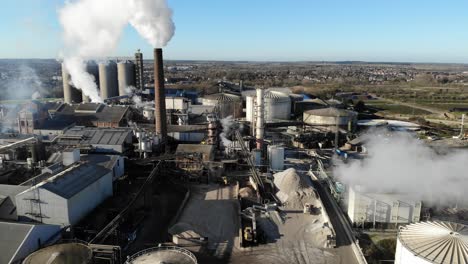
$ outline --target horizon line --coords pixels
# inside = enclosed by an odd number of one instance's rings
[[[273,60],[261,60],[229,59],[231,60],[225,59],[163,59],[166,61],[183,61],[206,62],[240,62],[263,63],[353,63],[360,64],[358,63],[381,64],[442,64],[461,65],[468,66],[468,62],[441,62],[419,61],[393,61],[355,60]],[[0,58],[0,60],[54,60],[58,62],[61,61],[56,58]],[[109,56],[111,57],[104,57],[112,60],[117,59],[124,59],[133,58],[133,56]],[[144,59],[144,61],[153,61],[153,59]],[[90,60],[96,60],[95,58]]]

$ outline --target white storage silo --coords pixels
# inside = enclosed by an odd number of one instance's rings
[[[395,258],[395,264],[427,264],[431,263],[442,264],[464,264],[468,263],[468,226],[462,224],[450,222],[435,221],[433,222],[422,222],[408,225],[400,228],[398,235]]]
[[[99,63],[99,85],[102,99],[106,99],[112,97],[118,96],[118,89],[117,70],[117,66],[115,62],[111,61],[110,61],[106,63]]]
[[[215,106],[216,110],[218,114],[219,118],[224,118],[229,116],[233,116],[234,118],[238,118],[242,117],[243,111],[242,100],[240,96],[235,95],[227,93],[218,93],[216,94],[208,95],[203,98],[202,103],[204,105]]]
[[[135,64],[131,61],[123,61],[117,63],[118,86],[119,96],[127,95],[129,90],[128,87],[135,87],[136,83],[135,82]]]
[[[284,153],[285,149],[281,146],[277,146],[273,145],[274,146],[268,146],[268,156],[271,170],[276,171],[283,170],[284,168]]]
[[[81,91],[74,87],[71,83],[71,77],[66,68],[64,63],[61,64],[62,74],[63,90],[64,98],[64,102],[69,104],[74,103],[78,103],[82,102],[82,95]]]
[[[264,96],[264,111],[265,121],[282,120],[289,120],[291,113],[291,98],[286,94],[281,92],[275,91],[267,91]]]
[[[253,95],[250,95],[246,96],[246,120],[251,122],[254,120],[255,114],[255,96]]]
[[[357,113],[353,111],[343,109],[333,108],[330,107],[328,108],[309,110],[303,113],[303,122],[308,125],[325,126],[336,126],[337,122],[339,127],[346,127],[351,121],[351,125],[354,127],[357,121]]]

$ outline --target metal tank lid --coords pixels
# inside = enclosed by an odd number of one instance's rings
[[[468,264],[468,226],[462,224],[450,222],[435,221],[433,222],[422,222],[408,225],[400,228],[399,233],[399,239],[402,244],[415,255],[436,264]]]
[[[205,99],[221,101],[223,102],[230,101],[228,102],[240,101],[241,99],[241,97],[233,94],[225,93],[217,93],[215,94],[207,95],[204,97]]]
[[[278,91],[268,91],[264,94],[264,98],[273,99],[271,100],[278,101],[290,101],[290,99],[289,95],[286,94]]]
[[[357,114],[356,112],[344,109],[341,109],[330,107],[326,108],[316,109],[306,111],[304,112],[310,115],[325,116],[335,117],[338,116],[342,117],[345,116],[356,116]]]

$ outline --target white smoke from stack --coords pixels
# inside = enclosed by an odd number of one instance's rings
[[[390,137],[383,137],[375,132],[366,135],[366,146],[369,156],[363,160],[354,160],[347,164],[340,164],[334,170],[334,174],[341,181],[349,185],[359,185],[367,187],[367,191],[378,193],[404,193],[430,204],[450,206],[456,203],[468,205],[468,198],[465,194],[468,183],[468,177],[466,177],[466,163],[468,159],[468,150],[452,150],[444,155],[438,154],[423,142],[405,133],[392,133]]]
[[[174,35],[175,30],[175,26],[172,20],[172,10],[169,8],[166,0],[153,0],[137,1],[129,1],[132,6],[132,18],[130,19],[130,23],[138,32],[145,39],[154,47],[162,47],[166,45]]]
[[[234,116],[228,116],[228,117],[221,119],[220,122],[223,128],[221,133],[220,134],[220,138],[223,145],[223,146],[227,147],[228,146],[233,142],[227,138],[231,135],[234,129],[236,129],[236,123],[233,117]],[[239,142],[242,144],[243,144],[243,142]]]
[[[154,47],[164,46],[173,36],[175,27],[172,21],[172,12],[169,8],[166,0],[80,0],[73,2],[67,2],[63,8],[59,10],[59,19],[64,31],[63,35],[65,44],[64,60],[65,66],[71,76],[72,83],[94,102],[102,102],[96,83],[92,75],[86,73],[85,59],[110,56],[116,48],[124,27],[130,23],[139,33],[143,37]]]

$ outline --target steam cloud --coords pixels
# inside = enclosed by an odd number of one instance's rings
[[[37,75],[34,69],[25,64],[21,64],[17,70],[17,74],[11,78],[8,82],[0,83],[0,90],[3,91],[0,97],[2,100],[21,99],[37,99],[41,97],[48,94],[47,90],[44,88],[42,83],[40,79]]]
[[[227,138],[232,134],[232,133],[235,128],[236,130],[236,125],[237,125],[233,117],[233,116],[230,115],[220,120],[223,129],[222,132],[220,134],[220,138],[223,145],[223,146],[227,147],[228,146],[233,142]],[[243,144],[243,142],[240,142],[240,144]]]
[[[126,25],[131,24],[138,32],[144,38],[154,47],[160,47],[165,46],[174,34],[175,27],[172,18],[172,12],[165,0],[80,0],[73,2],[68,2],[59,12],[59,18],[64,31],[64,39],[66,50],[64,57],[64,63],[67,70],[70,74],[72,83],[94,102],[102,102],[93,76],[87,73],[84,60],[94,57],[102,57],[109,56],[116,48],[122,32]]]
[[[382,137],[376,132],[365,135],[367,141],[365,145],[370,156],[363,160],[354,160],[347,164],[342,163],[334,169],[334,174],[343,182],[349,185],[359,185],[367,187],[369,191],[387,193],[393,192],[410,194],[416,199],[438,205],[450,205],[454,202],[468,204],[468,198],[465,194],[468,181],[466,170],[466,163],[468,159],[468,150],[452,150],[444,155],[438,154],[431,148],[407,133],[392,133],[390,137]]]

